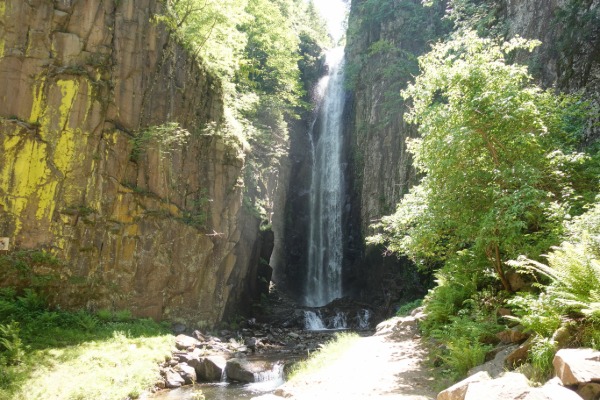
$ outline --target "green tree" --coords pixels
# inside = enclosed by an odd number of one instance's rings
[[[576,99],[542,91],[533,84],[525,66],[507,63],[506,59],[513,50],[532,50],[538,43],[519,38],[503,43],[478,37],[474,31],[465,31],[447,42],[434,45],[431,52],[419,58],[421,73],[403,93],[404,98],[412,100],[412,109],[405,119],[418,125],[421,138],[410,140],[409,145],[417,169],[424,174],[423,180],[400,203],[395,214],[384,218],[379,226],[383,232],[371,238],[371,242],[386,243],[391,251],[406,254],[422,266],[453,260],[475,264],[486,270],[494,271],[506,290],[512,291],[505,274],[505,263],[521,254],[536,257],[559,240],[563,220],[573,191],[561,168],[575,158],[568,149],[576,142],[577,129],[566,124],[565,111],[574,107]]]

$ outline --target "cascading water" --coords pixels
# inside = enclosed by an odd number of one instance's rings
[[[321,317],[317,312],[313,311],[306,311],[304,312],[305,316],[305,329],[308,330],[322,330],[327,329]]]
[[[342,143],[342,118],[344,103],[344,49],[340,47],[329,51],[327,55],[328,75],[321,83],[321,90],[325,86],[318,112],[318,123],[313,124],[310,134],[311,138],[313,161],[310,206],[309,240],[307,277],[305,293],[305,305],[313,307],[322,306],[342,296],[342,260],[343,256],[342,227],[343,178],[341,165]]]

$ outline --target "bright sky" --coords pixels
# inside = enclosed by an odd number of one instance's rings
[[[336,42],[343,36],[343,23],[346,16],[346,12],[348,5],[342,0],[313,0],[315,5],[326,19],[328,23],[328,28],[331,35],[332,35]]]

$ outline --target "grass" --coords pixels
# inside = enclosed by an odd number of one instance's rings
[[[295,364],[290,373],[288,381],[301,380],[307,376],[327,367],[341,357],[348,348],[355,344],[360,337],[357,333],[343,332],[336,334],[334,339],[322,346],[320,350],[312,354],[306,359]]]
[[[31,290],[19,295],[14,291],[2,289],[0,293],[0,329],[0,361],[0,399],[28,400],[33,399],[135,399],[158,379],[158,362],[163,360],[169,355],[174,339],[165,327],[149,319],[134,319],[128,311],[114,312],[103,310],[95,314],[82,311],[72,312],[48,308],[41,297]]]

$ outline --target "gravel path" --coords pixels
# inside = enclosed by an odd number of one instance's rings
[[[300,381],[290,381],[276,391],[274,395],[262,396],[260,400],[286,398],[290,399],[307,400],[350,400],[381,398],[385,399],[430,400],[435,399],[436,394],[431,388],[434,382],[431,372],[424,364],[425,353],[420,339],[416,334],[416,320],[411,317],[390,319],[379,326],[377,332],[374,336],[361,338],[334,363],[328,367],[304,378]]]

